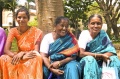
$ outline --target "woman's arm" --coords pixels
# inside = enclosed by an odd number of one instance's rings
[[[59,61],[55,61],[52,63],[51,63],[50,67],[52,67],[56,69],[57,69],[61,66],[71,61],[72,60],[73,60],[77,57],[68,57]]]
[[[61,75],[65,72],[63,70],[57,69],[52,66],[52,64],[50,64],[50,60],[48,55],[46,53],[42,53],[41,51],[41,53],[43,60],[45,66],[52,72],[57,75]]]
[[[37,41],[35,45],[35,49],[33,50],[38,51],[40,50],[40,41]]]
[[[64,59],[59,61],[59,66],[61,66],[71,61],[72,60],[73,60],[77,57],[68,57]]]
[[[4,49],[4,53],[10,56],[11,57],[13,57],[15,54],[16,53],[11,51],[12,42],[8,41],[6,41],[5,48]]]
[[[80,47],[80,52],[79,57],[90,56],[88,55],[92,56],[98,60],[100,60],[101,59],[107,61],[105,60],[109,59],[109,57],[113,55],[111,52],[107,52],[103,54],[99,54],[90,52],[85,51],[85,49],[81,48]]]
[[[85,51],[85,49],[81,48],[80,47],[80,51],[79,54],[80,52],[79,57],[90,56],[88,55],[95,57],[97,55],[94,53]]]
[[[8,41],[7,40],[5,46],[4,50],[5,54],[6,54],[11,57],[13,58],[11,63],[14,65],[19,63],[19,61],[23,55],[24,53],[25,52],[21,52],[17,54],[17,53],[11,51],[12,42]]]
[[[43,59],[44,64],[49,70],[50,64],[50,60],[48,54],[40,52],[41,55]]]
[[[25,52],[24,53],[22,57],[22,60],[30,59],[40,55],[39,51],[40,47],[40,41],[37,41],[35,45],[35,46],[34,50],[32,50]],[[28,52],[30,53],[27,53]]]

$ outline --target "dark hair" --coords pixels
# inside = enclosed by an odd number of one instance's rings
[[[55,26],[61,22],[61,20],[67,20],[69,23],[69,19],[68,18],[63,16],[60,16],[56,18],[54,23],[54,27]]]
[[[22,6],[21,8],[17,10],[16,15],[16,19],[17,17],[19,12],[25,12],[28,18],[29,19],[30,19],[30,15],[28,9],[26,7]]]
[[[90,21],[93,17],[97,16],[101,21],[102,23],[102,19],[101,15],[97,14],[95,14],[91,15],[88,19],[88,23],[90,23]]]

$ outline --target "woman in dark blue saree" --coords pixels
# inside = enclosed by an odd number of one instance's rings
[[[109,67],[117,67],[119,78],[120,78],[120,62],[117,56],[116,51],[111,42],[111,41],[108,36],[106,32],[102,30],[101,31],[102,25],[102,17],[100,15],[94,14],[96,15],[92,15],[89,17],[88,24],[88,30],[83,30],[80,35],[78,43],[80,48],[80,55],[79,57],[81,58],[80,63],[81,66],[80,66],[82,70],[83,78],[84,79],[101,79],[101,73],[102,65],[103,61],[111,60],[110,61]]]
[[[57,18],[56,18],[55,22],[54,26],[55,24],[55,31],[52,32],[45,35],[41,43],[40,50],[41,54],[43,58],[44,65],[43,67],[44,75],[44,79],[80,79],[80,68],[79,63],[75,60],[77,55],[77,53],[79,50],[79,49],[76,38],[75,37],[72,33],[68,31],[69,25],[69,20],[65,17],[61,16]]]

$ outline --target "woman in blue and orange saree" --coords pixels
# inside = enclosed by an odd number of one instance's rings
[[[52,32],[45,35],[41,43],[40,50],[41,54],[43,58],[44,64],[43,68],[44,74],[44,79],[80,79],[80,71],[79,64],[75,59],[77,55],[77,53],[79,50],[78,44],[76,39],[74,35],[68,31],[69,21],[66,17],[60,16],[61,17],[57,17],[55,21],[55,31]]]
[[[107,60],[111,60],[110,61],[109,67],[116,67],[118,71],[118,73],[117,74],[120,74],[120,67],[120,62],[117,56],[116,51],[112,44],[110,39],[107,34],[104,30],[101,30],[102,26],[102,17],[100,15],[96,14],[95,15],[91,15],[89,18],[88,23],[88,30],[83,30],[81,33],[79,37],[79,41],[78,42],[80,48],[80,52],[79,57],[81,58],[80,61],[80,66],[82,70],[82,72],[81,72],[83,76],[82,75],[83,79],[101,79],[102,69],[102,65],[103,61],[106,62]],[[120,75],[119,75],[119,79],[120,77]]]

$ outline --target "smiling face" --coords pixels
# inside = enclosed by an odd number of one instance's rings
[[[16,15],[16,20],[21,28],[21,26],[27,26],[28,20],[29,22],[30,16],[29,11],[26,9],[28,8],[22,7],[21,8],[17,10]]]
[[[27,26],[28,21],[29,21],[28,17],[24,11],[20,11],[22,12],[18,12],[18,14],[16,18],[17,23],[18,21],[19,26]]]
[[[60,23],[58,23],[55,27],[57,36],[60,37],[65,36],[67,34],[69,25],[68,19],[62,19],[61,18]]]
[[[91,16],[88,26],[88,28],[91,34],[96,34],[97,35],[100,31],[102,27],[102,19],[100,18],[96,15],[92,17]]]

